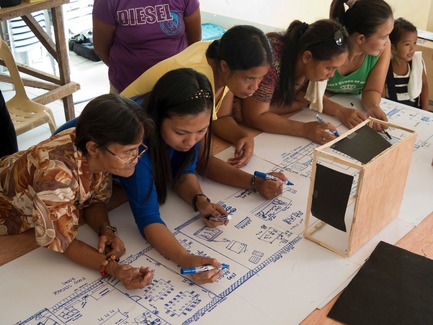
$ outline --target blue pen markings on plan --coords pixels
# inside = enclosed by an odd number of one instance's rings
[[[275,176],[264,173],[263,172],[255,171],[254,174],[257,177],[267,180],[272,180],[274,181],[281,180]],[[281,181],[286,185],[293,185],[295,184],[288,180],[286,181]]]
[[[185,268],[181,268],[180,273],[183,274],[195,274],[205,272],[216,269],[221,270],[228,269],[230,265],[222,263],[221,266],[221,268],[217,268],[211,265],[200,266],[196,267]]]
[[[315,115],[315,116],[318,121],[323,124],[328,124],[328,122],[327,122],[318,114]],[[340,135],[337,131],[328,130],[332,133],[337,137],[341,136]]]

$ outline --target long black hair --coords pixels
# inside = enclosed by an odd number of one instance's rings
[[[391,44],[396,45],[400,40],[404,32],[410,32],[417,33],[417,28],[410,22],[405,19],[400,17],[394,21],[394,27],[392,31],[389,36]]]
[[[349,50],[348,37],[347,32],[340,23],[329,19],[321,19],[309,25],[298,20],[292,22],[284,34],[278,33],[269,33],[268,37],[276,37],[281,39],[283,43],[282,57],[280,63],[280,89],[279,104],[286,106],[290,105],[294,102],[296,94],[296,88],[295,69],[297,61],[299,55],[306,51],[310,51],[314,60],[321,61],[328,60]]]
[[[209,79],[203,74],[189,68],[181,68],[169,72],[162,76],[155,85],[147,101],[143,103],[146,111],[154,122],[157,131],[154,136],[148,138],[149,144],[149,149],[153,166],[153,176],[158,196],[158,203],[163,204],[166,200],[168,187],[172,185],[181,176],[181,172],[192,159],[195,151],[194,147],[187,152],[176,175],[173,179],[173,174],[167,145],[163,139],[160,131],[163,120],[171,117],[178,116],[196,115],[207,110],[211,111],[210,112],[209,128],[205,136],[205,148],[203,151],[203,156],[198,158],[206,165],[209,159],[211,146],[211,127],[213,107],[213,92]]]
[[[272,51],[268,40],[265,34],[259,29],[253,26],[245,25],[239,25],[231,28],[224,33],[220,40],[216,40],[211,43],[206,52],[206,57],[219,61],[224,60],[231,70],[246,70],[265,65],[270,65],[272,61]]]
[[[347,31],[351,35],[356,32],[368,37],[374,34],[380,26],[384,24],[388,19],[393,18],[393,13],[389,4],[382,0],[358,0],[351,5],[351,7],[346,10],[344,4],[349,3],[349,0],[333,0],[330,7],[330,18],[337,20],[346,27]]]
[[[88,141],[94,141],[98,147],[104,148],[113,143],[127,145],[142,142],[143,129],[148,132],[152,132],[152,127],[140,106],[133,101],[114,94],[105,94],[95,98],[88,103],[78,118],[76,126],[76,136],[75,145],[83,154],[87,154],[87,150],[86,145]]]

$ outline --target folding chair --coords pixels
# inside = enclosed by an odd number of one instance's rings
[[[35,102],[28,98],[14,58],[8,45],[0,38],[0,59],[2,57],[12,79],[15,90],[15,96],[5,103],[13,121],[17,136],[43,124],[48,123],[52,133],[57,129],[51,109],[45,106]]]

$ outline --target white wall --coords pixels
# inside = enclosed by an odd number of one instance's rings
[[[203,19],[203,22],[208,22],[217,23],[226,28],[230,28],[233,24],[244,23],[248,22],[257,26],[264,28],[266,32],[273,29],[286,29],[292,20],[298,19],[310,23],[322,18],[328,18],[331,0],[200,0]],[[395,17],[404,17],[409,20],[420,29],[428,29],[433,31],[433,0],[386,0],[393,9]]]
[[[417,28],[425,30],[433,27],[433,0],[389,0],[387,1],[393,9],[395,18],[402,17],[412,22]]]

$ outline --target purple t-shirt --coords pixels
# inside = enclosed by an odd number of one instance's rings
[[[184,17],[188,17],[199,8],[199,0],[95,0],[93,10],[94,17],[108,24],[116,27],[113,43],[109,56],[109,79],[111,83],[117,90],[121,91],[150,67],[157,63],[182,51],[188,45],[185,33]]]

